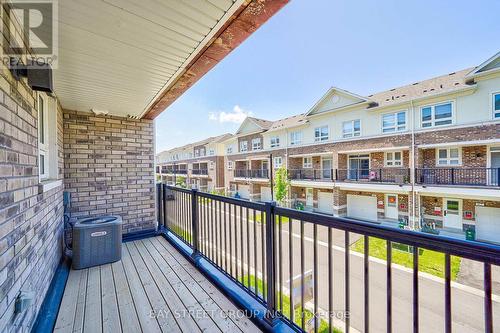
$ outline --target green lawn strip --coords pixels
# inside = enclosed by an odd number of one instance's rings
[[[445,257],[444,253],[434,251],[426,249],[420,249],[419,253],[419,271],[428,273],[441,278],[444,278],[444,269]],[[386,247],[386,241],[378,238],[370,237],[369,242],[370,252],[370,256],[385,260],[387,252]],[[413,254],[392,248],[392,262],[408,268],[413,268]],[[455,256],[451,256],[451,279],[456,280],[460,267],[461,258]],[[364,238],[360,238],[358,241],[351,245],[351,249],[357,252],[364,253]]]
[[[257,223],[260,223],[265,224],[265,213],[257,212],[256,210],[255,219]],[[287,217],[282,215],[281,220],[282,224],[287,223],[291,220]],[[275,217],[275,223],[278,224],[279,224],[279,217],[277,214]],[[253,222],[253,214],[250,214],[249,220]]]
[[[240,283],[241,282],[251,290],[255,290],[255,275],[246,275],[239,278]],[[288,318],[290,314],[290,299],[288,295],[283,295],[283,307],[282,314]],[[294,323],[301,327],[301,307],[296,307],[294,311]],[[327,321],[321,319],[320,326],[317,332],[324,333],[329,332],[329,326]],[[262,294],[266,285],[264,285],[261,279],[257,278],[257,290],[258,294]],[[313,312],[312,312],[304,308],[305,323],[313,317]],[[342,331],[334,326],[333,331],[335,333],[342,333]],[[278,304],[279,302],[279,292],[278,294]]]
[[[180,227],[176,225],[172,225],[168,227],[170,228],[169,229],[180,238],[184,239],[187,242],[191,244],[192,237],[191,233]]]

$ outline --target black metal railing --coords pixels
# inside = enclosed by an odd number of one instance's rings
[[[192,169],[192,174],[195,175],[208,175],[208,169]]]
[[[337,169],[335,176],[337,181],[364,181],[384,183],[391,183],[404,184],[410,182],[410,168],[375,168],[373,169]]]
[[[268,179],[269,177],[269,170],[267,169],[235,169],[234,172],[234,177],[237,178],[257,178]]]
[[[500,168],[418,168],[415,173],[415,182],[419,184],[444,185],[460,185],[483,186],[500,186]]]
[[[335,173],[333,169],[310,169],[304,168],[306,169],[289,169],[288,174],[289,178],[293,180],[312,180],[333,181]]]
[[[500,265],[500,246],[456,239],[425,233],[395,228],[357,220],[335,217],[278,207],[273,203],[259,203],[181,189],[158,184],[158,222],[191,247],[194,254],[203,256],[223,273],[241,286],[245,292],[254,297],[267,308],[266,320],[280,319],[299,330],[319,332],[349,332],[351,327],[361,331],[407,332],[411,326],[414,333],[432,331],[440,317],[445,332],[451,332],[453,318],[477,318],[477,322],[467,322],[468,329],[493,333],[493,314],[491,280],[491,264]],[[483,267],[483,290],[464,298],[468,303],[467,308],[451,301],[458,290],[452,290],[452,264],[455,256],[480,262]],[[443,261],[434,265],[433,269],[442,268],[442,280],[427,278],[418,273],[424,262],[419,261],[422,251],[435,251]],[[401,255],[393,256],[393,251],[400,251],[401,245],[407,245],[411,271],[398,269],[393,263]],[[406,293],[398,296],[398,307],[410,307],[413,311],[398,311],[397,318],[393,310],[396,291]],[[370,255],[383,250],[385,262],[370,260]],[[433,321],[420,320],[420,311],[432,311]],[[442,290],[442,294],[418,291],[434,283],[433,290]],[[358,241],[362,242],[362,247],[353,247]],[[352,250],[362,253],[358,255],[351,255]]]

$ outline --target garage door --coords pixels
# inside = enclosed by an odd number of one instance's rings
[[[238,185],[238,192],[241,198],[245,199],[249,199],[250,195],[250,186],[248,185]]]
[[[272,201],[271,188],[269,187],[261,187],[261,201],[265,202],[268,201]]]
[[[500,208],[482,207],[476,207],[476,238],[479,240],[491,242],[500,243]]]
[[[347,216],[358,219],[372,221],[377,221],[377,198],[370,196],[347,195]]]
[[[331,214],[333,214],[333,193],[327,192],[319,192],[318,195],[318,211],[322,213]]]

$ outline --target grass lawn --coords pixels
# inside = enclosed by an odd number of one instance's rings
[[[256,212],[255,218],[257,223],[261,223],[265,224],[265,217],[265,213]],[[290,221],[288,217],[282,216],[281,219],[282,224],[287,223]],[[279,224],[279,216],[275,216],[275,220],[276,224]],[[253,214],[250,214],[249,220],[252,221],[253,221]],[[262,220],[263,218],[264,220]]]
[[[170,225],[169,227],[172,232],[174,233],[180,238],[184,239],[186,242],[191,243],[192,237],[192,235],[187,231],[179,226],[175,225]]]
[[[247,286],[249,285],[251,289],[255,289],[255,275],[245,275],[244,277],[240,277],[239,280]],[[290,299],[287,295],[283,295],[283,307],[282,314],[288,318],[290,313]],[[294,311],[294,321],[300,328],[301,324],[301,307],[296,307]],[[329,333],[329,326],[327,321],[321,319],[320,326],[317,332],[324,333]],[[262,293],[265,287],[261,279],[257,279],[257,289],[259,294],[263,294]],[[305,308],[304,312],[305,318],[305,323],[313,317],[313,313]],[[342,331],[334,326],[333,331],[335,333],[342,333]],[[279,307],[279,295],[277,305]]]
[[[444,278],[444,270],[445,254],[425,249],[421,249],[419,256],[419,271],[428,273],[439,277]],[[386,241],[378,238],[371,237],[369,238],[370,256],[385,260],[386,260]],[[413,268],[413,254],[409,253],[393,248],[392,253],[392,262],[409,268]],[[455,256],[451,256],[451,279],[455,281],[459,271],[461,259]],[[357,252],[364,253],[364,237],[351,245],[351,249]]]

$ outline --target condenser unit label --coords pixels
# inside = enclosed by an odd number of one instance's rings
[[[97,237],[106,235],[108,233],[105,231],[97,231],[99,232],[95,232],[91,233],[91,237]]]

